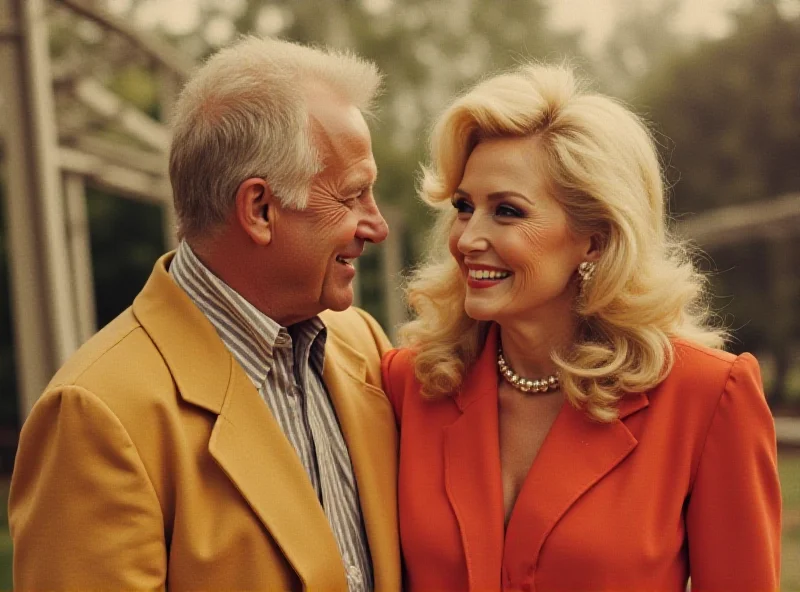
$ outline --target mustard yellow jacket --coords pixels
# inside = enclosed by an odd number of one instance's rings
[[[146,286],[129,308],[82,347],[55,376],[23,426],[9,499],[9,518],[14,547],[14,589],[130,590],[153,589],[190,590],[347,590],[345,571],[331,529],[298,457],[244,371],[228,351],[209,322],[168,275],[169,253],[159,260]],[[324,313],[328,334],[323,375],[349,449],[358,487],[373,564],[376,590],[400,589],[400,565],[396,511],[396,469],[397,439],[392,408],[381,389],[380,358],[390,344],[374,320],[355,308],[342,313]]]

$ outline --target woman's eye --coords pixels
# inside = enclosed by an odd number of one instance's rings
[[[452,202],[455,209],[460,213],[472,213],[473,208],[468,201],[463,198],[455,198]]]
[[[502,217],[521,217],[525,214],[519,210],[511,206],[507,205],[499,205],[496,210],[496,215]]]

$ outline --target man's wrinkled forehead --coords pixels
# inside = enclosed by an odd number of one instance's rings
[[[369,129],[360,110],[345,97],[325,83],[316,81],[301,82],[301,90],[308,112],[312,133],[319,138],[323,145],[343,139],[350,143],[356,138],[370,140],[370,134]],[[371,143],[366,147],[371,150]]]
[[[340,191],[346,193],[359,191],[374,184],[377,177],[377,170],[372,153],[369,130],[359,111],[351,106],[344,108],[340,107],[335,109],[310,110],[309,116],[313,139],[323,165],[323,171],[337,171],[337,183],[341,184]]]
[[[325,156],[340,156],[346,158],[348,154],[367,151],[371,152],[371,139],[369,129],[361,113],[355,106],[342,104],[333,104],[323,101],[309,103],[309,124],[317,149]]]

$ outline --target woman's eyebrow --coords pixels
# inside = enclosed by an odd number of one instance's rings
[[[515,191],[507,190],[499,191],[493,192],[487,195],[487,199],[490,201],[496,201],[509,198],[510,197],[515,197],[531,202],[530,198],[523,194]],[[471,198],[471,195],[466,191],[458,187],[454,192],[454,196],[467,198]]]
[[[505,199],[509,197],[517,197],[529,202],[531,201],[527,196],[521,193],[514,191],[499,191],[488,194],[487,198],[491,201],[495,201]]]

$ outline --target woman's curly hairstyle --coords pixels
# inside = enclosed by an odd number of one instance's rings
[[[556,198],[564,209],[572,229],[577,234],[599,236],[602,253],[593,276],[575,306],[582,323],[579,338],[570,350],[552,353],[560,373],[562,390],[569,401],[600,422],[616,418],[616,402],[628,392],[640,392],[656,386],[670,371],[673,361],[672,339],[681,338],[716,348],[724,343],[725,331],[710,325],[705,291],[706,280],[693,266],[688,248],[668,232],[664,188],[657,152],[647,127],[636,115],[612,98],[584,91],[569,67],[528,64],[480,82],[457,99],[439,117],[431,136],[431,165],[422,169],[421,198],[439,211],[432,234],[428,261],[414,271],[407,286],[407,301],[417,316],[400,329],[401,340],[415,351],[415,372],[425,396],[438,397],[455,393],[482,346],[489,325],[469,318],[464,311],[465,285],[457,264],[446,246],[455,214],[450,202],[472,150],[484,138],[537,136]]]

